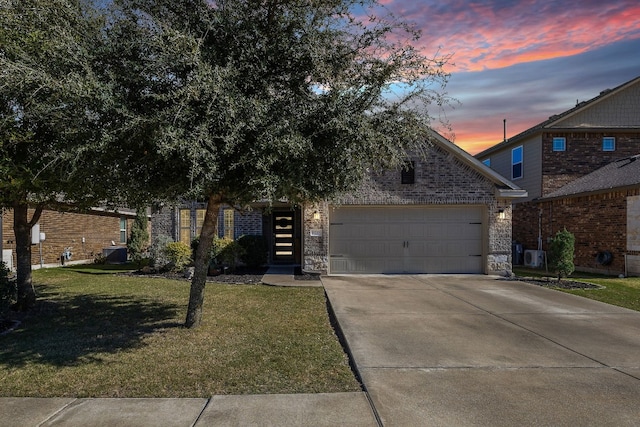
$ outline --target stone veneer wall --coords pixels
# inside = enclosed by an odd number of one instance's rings
[[[500,273],[511,272],[511,202],[507,200],[496,200],[496,186],[481,175],[474,169],[462,163],[452,154],[436,146],[432,146],[424,159],[415,159],[415,184],[400,184],[400,170],[373,175],[368,179],[355,191],[337,198],[332,204],[337,206],[345,205],[481,205],[486,207],[485,217],[489,224],[485,238],[487,243],[486,273]],[[303,219],[304,239],[303,269],[326,272],[328,265],[329,202],[306,206]],[[503,211],[504,220],[499,218],[499,211]],[[314,212],[319,214],[320,219],[314,219]],[[311,236],[311,230],[315,231],[316,236]]]
[[[152,208],[151,231],[151,241],[153,242],[160,236],[168,236],[173,240],[177,240],[176,227],[176,219],[175,208],[162,205],[164,206],[157,206]]]

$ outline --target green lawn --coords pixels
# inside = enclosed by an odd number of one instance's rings
[[[640,277],[629,277],[620,279],[616,277],[590,274],[586,273],[574,272],[568,279],[573,280],[597,284],[603,287],[602,289],[565,289],[557,288],[558,290],[615,305],[628,308],[633,310],[640,311]],[[542,270],[533,269],[515,268],[514,273],[518,276],[551,276]]]
[[[328,318],[323,290],[319,288],[282,288],[254,285],[207,284],[202,326],[193,330],[182,327],[188,299],[189,283],[184,281],[124,276],[95,267],[68,267],[35,271],[34,275],[39,301],[36,311],[24,319],[19,329],[0,337],[0,396],[147,397],[207,397],[218,394],[301,393],[356,391],[360,388],[348,365],[348,360],[335,335]]]

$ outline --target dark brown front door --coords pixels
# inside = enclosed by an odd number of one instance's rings
[[[273,257],[273,261],[279,263],[295,263],[295,211],[285,211],[283,212],[273,212],[272,217],[273,245],[272,251]]]

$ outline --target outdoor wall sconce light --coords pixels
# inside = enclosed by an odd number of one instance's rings
[[[315,220],[319,220],[320,218],[320,214],[317,210],[313,212],[313,219]]]
[[[502,220],[506,218],[506,214],[504,209],[499,209],[498,212],[498,218]]]

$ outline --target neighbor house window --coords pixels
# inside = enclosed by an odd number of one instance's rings
[[[120,221],[120,243],[127,243],[127,220],[125,217],[121,217],[119,223]]]
[[[523,147],[519,146],[512,150],[512,179],[522,178],[523,174]]]
[[[490,158],[488,158],[482,161],[482,162],[485,166],[490,167],[491,167],[491,162]]]
[[[415,184],[415,163],[412,161],[408,161],[404,163],[401,172],[401,184]]]
[[[552,148],[553,146],[553,151],[565,151],[566,149],[566,138],[562,137],[557,137],[553,138],[553,143]]]
[[[602,146],[602,150],[605,151],[615,151],[615,138],[613,137],[604,137],[603,139]]]
[[[224,237],[233,240],[234,238],[234,209],[224,209],[223,213],[224,225]]]

